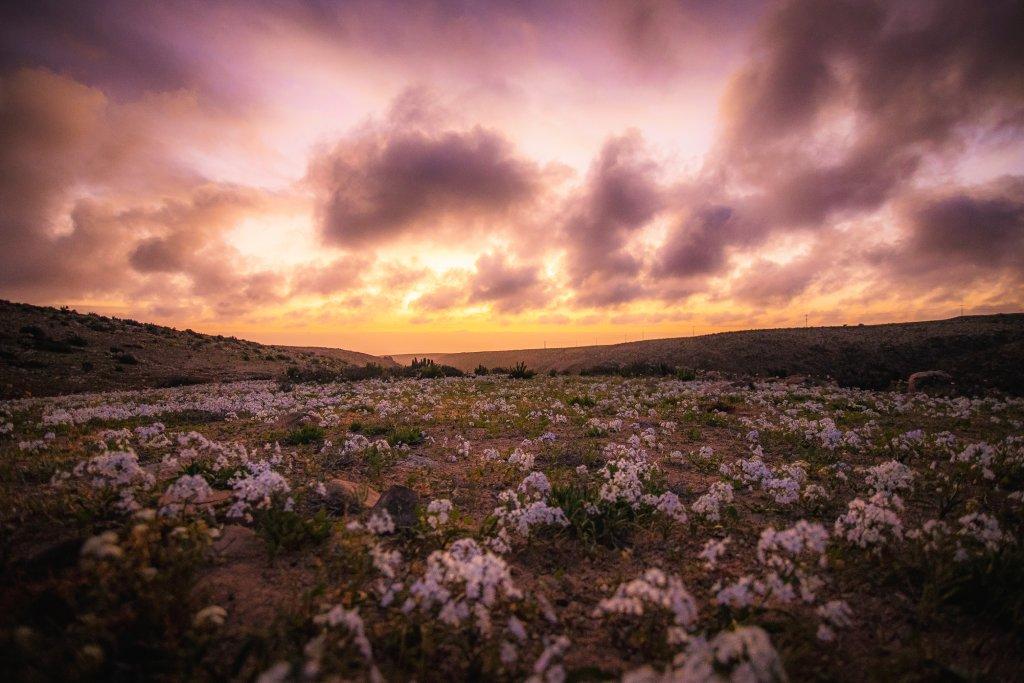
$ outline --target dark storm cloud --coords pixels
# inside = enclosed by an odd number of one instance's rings
[[[897,213],[904,228],[904,238],[894,245],[868,252],[865,257],[881,270],[886,278],[919,283],[927,287],[963,287],[978,281],[1005,279],[1009,286],[1022,287],[1024,280],[1024,176],[1002,177],[985,185],[915,193],[898,202]]]
[[[569,276],[583,298],[596,302],[617,303],[637,293],[636,288],[608,287],[609,279],[636,277],[642,266],[641,259],[627,249],[630,238],[653,218],[663,206],[663,190],[658,177],[660,168],[650,157],[638,132],[632,131],[607,140],[591,167],[583,185],[568,202],[562,234],[568,253],[567,263]]]
[[[721,205],[709,205],[697,208],[671,231],[661,249],[653,270],[655,276],[691,277],[713,275],[723,270],[726,265],[725,247],[737,239],[743,230],[742,219],[732,207]]]
[[[1015,26],[1024,25],[1024,5],[1015,2],[825,3],[797,0],[781,4],[762,25],[750,63],[733,78],[722,104],[725,131],[703,172],[715,188],[706,190],[714,205],[692,194],[679,205],[681,215],[655,259],[651,275],[656,278],[723,274],[731,268],[730,252],[756,246],[783,232],[826,230],[838,220],[865,219],[889,203],[904,204],[929,161],[956,159],[977,135],[996,134],[1019,139],[1024,120],[1024,45]],[[949,199],[931,208],[906,209],[898,214],[899,228],[910,235],[902,246],[905,262],[920,265],[934,245],[940,245],[949,261],[966,264],[988,242],[1012,232],[1013,212],[1000,203],[980,203],[973,198]],[[736,285],[737,294],[750,300],[761,285],[783,297],[801,292],[816,265],[821,271],[830,268],[826,260],[749,271],[750,285]]]
[[[455,221],[455,232],[463,232],[521,208],[541,191],[542,172],[536,164],[517,156],[511,144],[499,133],[478,127],[465,131],[434,132],[392,126],[360,130],[314,161],[310,177],[320,196],[321,229],[326,242],[341,246],[376,245],[410,233],[445,233],[445,224]]]
[[[79,2],[65,2],[58,0],[37,0],[33,2],[6,2],[0,12],[0,64],[6,67],[21,66],[42,66],[71,75],[85,83],[96,86],[118,96],[134,95],[147,90],[170,90],[195,86],[198,75],[194,61],[163,34],[174,12],[168,3],[167,9],[172,14],[165,14],[157,4],[86,0]],[[183,3],[178,3],[178,10],[187,11]]]
[[[793,0],[769,17],[762,31],[753,61],[734,78],[722,108],[727,121],[720,162],[729,176],[760,187],[767,214],[778,227],[822,226],[833,214],[872,211],[904,189],[930,156],[959,151],[967,136],[977,129],[1019,129],[1024,122],[1024,45],[1015,27],[1024,24],[1024,6],[1017,2],[840,2],[824,4],[805,0]]]

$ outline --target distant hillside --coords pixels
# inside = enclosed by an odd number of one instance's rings
[[[582,371],[600,367],[623,367],[638,363],[657,364],[745,375],[772,376],[802,375],[834,379],[846,387],[885,388],[919,370],[939,369],[951,373],[963,389],[974,390],[992,387],[1019,394],[1024,393],[1024,313],[964,317],[928,322],[743,331],[600,346],[457,353],[416,354],[469,372],[481,365],[488,367],[510,367],[521,361],[534,370]],[[407,364],[413,355],[391,356],[398,362]]]
[[[0,301],[0,398],[128,388],[167,386],[207,382],[280,377],[291,367],[322,369],[330,372],[371,363],[394,367],[394,361],[356,352],[332,348],[270,346],[231,337],[202,334],[189,330],[182,331],[163,326],[60,309]]]

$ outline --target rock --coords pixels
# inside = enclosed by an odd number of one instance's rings
[[[166,463],[162,462],[149,463],[142,466],[145,471],[152,475],[158,480],[163,480],[171,478],[180,473],[181,469],[180,465],[176,463]]]
[[[419,500],[418,495],[412,490],[402,485],[396,485],[387,489],[374,507],[373,511],[387,510],[395,524],[396,529],[411,528],[418,523],[417,511]]]
[[[185,505],[185,511],[193,511],[195,505],[201,508],[215,507],[219,505],[227,503],[233,499],[233,492],[228,490],[223,490],[213,489],[208,495],[196,500],[192,501]],[[158,504],[161,507],[170,504],[172,501],[165,492],[160,498]]]
[[[237,560],[257,558],[265,555],[265,545],[252,529],[239,525],[225,525],[221,531],[220,536],[212,543],[212,550],[225,560]]]
[[[360,484],[342,479],[332,479],[325,484],[326,494],[325,498],[328,506],[337,511],[359,511],[366,508],[372,508],[377,504],[381,496],[376,490],[365,484]]]
[[[948,373],[938,370],[931,370],[912,373],[908,379],[907,391],[910,393],[922,392],[933,396],[947,396],[952,394],[955,388],[953,379]]]
[[[233,500],[234,496],[233,491],[227,490],[219,490],[215,489],[207,497],[197,502],[202,505],[216,506]]]
[[[49,542],[29,553],[28,556],[15,562],[16,566],[33,576],[43,576],[53,572],[58,572],[73,566],[78,562],[83,539],[74,537],[53,542]]]
[[[395,464],[397,465],[410,467],[417,469],[430,469],[436,466],[437,463],[427,457],[415,454],[413,454]]]
[[[297,412],[287,413],[279,417],[274,423],[274,427],[278,429],[287,430],[293,429],[305,425],[316,425],[317,421],[314,417],[306,413]]]

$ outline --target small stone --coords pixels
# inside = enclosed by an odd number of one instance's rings
[[[329,507],[337,511],[358,511],[375,506],[380,498],[379,492],[365,484],[361,484],[342,479],[332,479],[325,484],[326,492],[325,499]]]
[[[419,503],[419,498],[415,491],[404,486],[396,485],[387,489],[374,507],[374,512],[383,509],[388,511],[397,529],[410,528],[414,527],[418,522],[417,511]]]

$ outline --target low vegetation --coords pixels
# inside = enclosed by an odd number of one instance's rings
[[[851,389],[825,383],[696,378],[678,370],[651,375],[554,376],[483,372],[454,377],[420,360],[414,368],[361,380],[259,381],[12,400],[0,404],[0,670],[4,680],[614,680],[1000,680],[1018,679],[1024,620],[1021,530],[1024,526],[1024,400],[993,394],[973,398]]]

